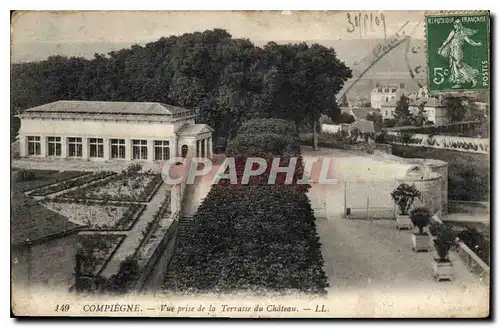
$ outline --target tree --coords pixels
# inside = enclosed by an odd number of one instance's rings
[[[458,122],[463,121],[467,112],[467,107],[465,103],[465,98],[461,96],[446,96],[444,100],[444,105],[446,109],[446,115],[450,122]]]
[[[348,107],[348,102],[346,94],[343,94],[341,98],[341,101],[340,106],[343,107]]]
[[[425,102],[423,102],[419,104],[417,113],[412,117],[413,119],[413,125],[418,126],[422,126],[428,122],[427,117],[425,111]]]
[[[374,126],[378,126],[379,129],[382,128],[383,124],[383,118],[381,114],[376,112],[371,112],[366,115],[366,120],[368,120],[374,122]]]
[[[263,86],[265,91],[264,96],[266,100],[268,117],[286,118],[294,121],[298,127],[301,123],[309,122],[313,130],[314,149],[317,149],[318,121],[322,113],[327,114],[333,119],[341,113],[336,101],[336,95],[342,88],[346,80],[352,77],[352,72],[344,63],[337,58],[335,50],[316,44],[309,46],[305,43],[280,45],[270,41],[264,48],[267,65]]]
[[[397,123],[397,125],[402,126],[411,124],[411,114],[409,110],[409,99],[403,94],[397,102],[396,104],[395,111],[395,119]]]

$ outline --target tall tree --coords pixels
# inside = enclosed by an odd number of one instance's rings
[[[411,124],[411,114],[409,110],[409,99],[403,94],[397,102],[396,104],[395,111],[395,119],[398,125],[402,126]]]
[[[467,112],[467,108],[465,98],[461,96],[453,96],[449,95],[451,96],[446,96],[443,103],[446,109],[446,115],[450,122],[458,122],[463,121]]]

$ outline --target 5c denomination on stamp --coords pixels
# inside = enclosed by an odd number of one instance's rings
[[[425,15],[426,25],[427,57],[428,71],[428,85],[430,93],[468,91],[487,91],[490,87],[489,35],[489,13],[485,12],[449,13]]]

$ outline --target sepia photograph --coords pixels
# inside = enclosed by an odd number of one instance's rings
[[[490,12],[486,10],[270,11],[34,11],[11,11],[10,78],[10,268],[12,317],[345,318],[487,318],[491,315],[490,302],[491,231],[490,226],[490,104],[491,73]]]

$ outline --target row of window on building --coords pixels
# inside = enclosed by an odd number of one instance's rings
[[[67,157],[72,158],[79,158],[83,157],[83,139],[80,137],[67,137]],[[141,160],[148,160],[148,140],[131,140],[132,146],[132,159]],[[90,158],[104,158],[104,138],[88,138],[88,154]],[[125,139],[110,139],[110,158],[115,159],[126,159],[126,143]],[[170,146],[168,140],[154,140],[154,160],[168,160],[170,157]],[[61,137],[47,137],[47,143],[46,156],[51,156],[58,157],[62,156],[62,149],[63,145]],[[32,156],[41,155],[41,136],[27,136],[27,155]],[[188,145],[182,146],[182,156],[185,157],[187,153]]]

